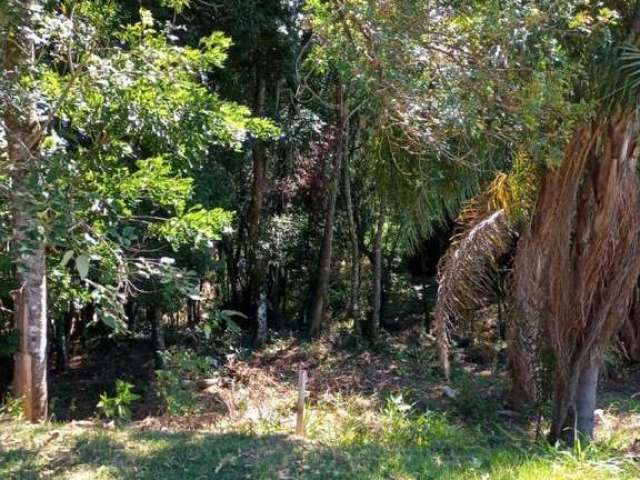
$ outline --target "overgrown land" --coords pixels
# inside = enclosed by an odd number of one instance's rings
[[[640,1],[631,0],[0,0],[0,478],[27,478],[497,479],[640,478],[640,47]]]
[[[129,478],[314,479],[341,478],[376,479],[582,479],[639,478],[638,439],[640,428],[640,400],[628,396],[634,387],[611,378],[603,391],[595,442],[572,452],[535,439],[536,421],[505,409],[502,403],[506,383],[487,366],[464,361],[454,370],[449,386],[455,393],[454,399],[445,394],[434,356],[424,352],[430,340],[415,327],[396,335],[385,335],[385,346],[372,352],[360,347],[344,348],[344,329],[311,343],[280,337],[259,353],[234,358],[225,368],[195,372],[185,364],[177,371],[208,382],[176,392],[176,407],[185,408],[180,415],[158,414],[148,398],[132,407],[134,420],[119,423],[77,414],[82,420],[55,421],[43,426],[30,426],[6,414],[2,418],[0,472],[3,478],[125,479]],[[305,437],[295,435],[297,368],[305,368],[310,374]],[[627,372],[633,378],[640,380],[640,372]],[[107,385],[112,379],[93,380]],[[77,396],[61,390],[60,396]],[[126,348],[126,343],[118,343],[118,350]],[[127,372],[135,376],[135,367]]]

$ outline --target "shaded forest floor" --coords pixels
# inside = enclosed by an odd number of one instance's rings
[[[5,415],[0,417],[0,479],[61,479],[403,479],[583,479],[640,478],[640,399],[632,395],[640,390],[640,372],[630,372],[627,381],[607,380],[600,398],[602,412],[595,443],[580,452],[565,452],[533,440],[534,422],[515,416],[503,405],[505,382],[499,369],[459,360],[447,394],[437,370],[431,340],[418,326],[384,336],[378,348],[368,349],[353,343],[345,330],[339,328],[313,344],[289,338],[275,338],[263,351],[229,356],[226,364],[198,394],[199,409],[186,416],[174,417],[161,413],[153,388],[153,364],[134,339],[95,349],[95,358],[73,359],[70,370],[62,377],[69,392],[54,389],[54,413],[59,420],[43,426],[28,426]],[[143,396],[131,422],[119,427],[93,418],[98,388],[116,374],[124,374]],[[302,367],[309,372],[306,439],[292,435],[295,420],[296,372]]]

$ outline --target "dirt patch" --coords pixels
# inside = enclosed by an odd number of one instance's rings
[[[70,356],[68,368],[63,372],[52,372],[49,379],[50,397],[50,410],[55,419],[61,421],[84,420],[94,416],[101,392],[113,394],[116,380],[120,379],[132,383],[135,392],[142,396],[142,400],[134,405],[132,411],[133,419],[141,419],[151,415],[157,415],[159,411],[158,399],[153,388],[154,378],[154,365],[152,353],[147,341],[136,339],[105,339],[96,344],[88,346],[81,353]]]

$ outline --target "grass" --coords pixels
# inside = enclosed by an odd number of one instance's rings
[[[288,426],[258,423],[245,431],[207,431],[183,432],[143,431],[135,428],[109,429],[62,424],[32,426],[6,419],[1,423],[0,479],[209,479],[433,479],[635,479],[640,478],[640,468],[632,461],[625,458],[616,446],[625,443],[614,435],[598,442],[581,452],[567,452],[532,442],[523,435],[510,432],[505,424],[484,424],[474,427],[466,426],[439,412],[415,412],[400,396],[390,397],[383,409],[371,413],[356,401],[320,405],[309,410],[308,439],[292,437]]]
[[[444,401],[432,392],[437,391],[436,376],[427,364],[414,361],[420,347],[406,349],[407,342],[401,341],[398,349],[386,348],[378,354],[333,351],[328,345],[277,343],[229,369],[234,391],[221,391],[232,411],[211,424],[200,425],[189,422],[154,423],[136,422],[120,428],[106,428],[102,423],[51,423],[40,426],[27,425],[8,416],[0,417],[0,479],[155,479],[273,479],[277,480],[296,479],[386,479],[557,480],[640,479],[640,465],[625,454],[640,431],[640,403],[632,399],[605,397],[611,406],[606,413],[608,424],[600,429],[597,441],[585,449],[568,452],[531,439],[525,426],[498,419],[500,381],[459,369],[452,385],[460,394],[455,400]],[[285,375],[286,369],[294,371],[298,361],[314,372],[313,394],[307,413],[307,438],[292,436],[295,393],[295,375]],[[378,375],[384,366],[386,375]]]

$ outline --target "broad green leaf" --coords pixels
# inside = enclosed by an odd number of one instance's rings
[[[61,261],[60,265],[63,267],[65,267],[74,255],[74,251],[73,250],[69,250],[67,251],[66,251]]]
[[[81,254],[75,259],[76,265],[77,270],[81,278],[81,279],[85,279],[88,275],[90,263],[90,257],[85,254]]]

